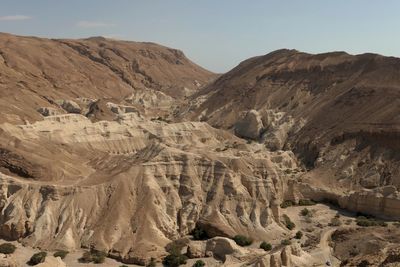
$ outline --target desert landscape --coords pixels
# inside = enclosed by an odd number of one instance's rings
[[[250,267],[391,267],[400,266],[400,57],[397,29],[399,4],[365,0],[343,1],[251,1],[126,1],[23,1],[4,0],[0,13],[0,267],[122,267],[135,266],[158,267],[201,267],[205,266]]]
[[[399,159],[398,155],[400,59],[373,54],[351,55],[341,52],[312,55],[294,50],[281,50],[246,60],[225,74],[215,74],[200,67],[186,58],[183,52],[152,43],[120,41],[99,37],[78,40],[48,39],[0,34],[0,145],[1,213],[0,218],[1,266],[29,266],[35,253],[43,253],[35,266],[274,266],[396,266],[400,260],[400,228]]]

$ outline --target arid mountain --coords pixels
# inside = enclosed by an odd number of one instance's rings
[[[0,238],[16,242],[18,249],[67,250],[76,255],[84,250],[103,251],[109,257],[128,264],[148,264],[153,257],[159,263],[170,252],[178,248],[189,257],[187,267],[199,259],[206,261],[208,266],[320,266],[359,263],[374,256],[362,246],[356,260],[340,245],[353,246],[351,238],[342,235],[347,231],[359,239],[366,230],[359,231],[353,212],[360,212],[386,219],[400,219],[398,136],[399,125],[400,59],[369,54],[356,56],[340,53],[312,55],[290,50],[282,50],[248,60],[219,78],[186,59],[180,51],[154,44],[117,41],[98,37],[81,40],[53,40],[0,34]],[[392,260],[393,245],[385,241],[385,246],[391,248],[379,261]],[[375,233],[389,239],[389,234],[379,228]],[[65,263],[77,264],[77,257],[69,256]],[[374,223],[379,225],[369,217],[363,219],[362,224]],[[250,239],[254,242],[250,247],[239,246]],[[259,247],[266,240],[273,249]],[[329,247],[332,233],[335,247]],[[395,223],[388,230],[395,231]]]
[[[187,117],[207,122],[214,127],[230,130],[239,136],[257,140],[273,150],[292,150],[309,171],[302,179],[307,185],[314,184],[321,190],[325,190],[327,194],[320,194],[319,198],[328,198],[341,203],[343,207],[384,216],[399,217],[397,190],[400,184],[399,176],[400,168],[398,153],[400,148],[398,140],[400,132],[400,59],[371,54],[364,54],[355,56],[340,52],[313,55],[291,50],[280,50],[269,54],[244,61],[233,70],[220,77],[216,81],[192,96],[191,106],[182,113]],[[347,201],[347,197],[355,191],[351,197],[351,201]],[[372,202],[365,202],[364,198],[368,198]],[[381,195],[379,189],[386,192]]]
[[[159,95],[164,96],[164,101],[174,100],[178,105],[180,99],[194,92],[216,76],[212,73],[196,65],[187,59],[181,51],[165,47],[152,43],[143,43],[123,41],[116,41],[99,37],[80,40],[60,40],[29,37],[22,37],[0,33],[0,122],[24,123],[26,119],[31,122],[41,118],[37,110],[42,107],[60,110],[58,100],[73,100],[79,104],[91,100],[106,99],[111,102],[123,104],[128,97],[128,104],[132,104],[132,93],[139,97],[133,99],[143,105],[152,98],[160,98]]]

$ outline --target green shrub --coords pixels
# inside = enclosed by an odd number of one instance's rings
[[[91,251],[92,259],[92,261],[96,264],[104,263],[105,260],[107,255],[105,252],[99,251]]]
[[[301,210],[300,215],[303,216],[310,216],[311,214],[310,210],[306,208],[305,208]]]
[[[186,264],[187,258],[186,256],[181,254],[181,250],[176,247],[172,247],[169,252],[170,254],[165,257],[163,261],[163,264],[168,267],[177,267],[183,264]]]
[[[285,246],[292,244],[291,243],[291,241],[289,239],[285,239],[281,241],[281,244]]]
[[[36,265],[40,263],[43,263],[44,262],[47,255],[47,253],[45,252],[37,252],[39,253],[35,253],[30,259],[28,263],[30,265]]]
[[[386,227],[387,225],[387,223],[383,221],[377,220],[374,218],[368,218],[364,216],[360,216],[356,218],[356,224],[359,226],[366,227],[375,226],[379,226]]]
[[[59,258],[64,259],[69,252],[67,251],[61,250],[56,252],[52,255],[55,257],[61,257]]]
[[[298,203],[299,206],[310,206],[315,205],[317,204],[313,201],[309,199],[300,199]]]
[[[301,231],[297,231],[299,232],[296,232],[295,237],[297,239],[301,239],[303,237],[303,233]]]
[[[290,230],[294,229],[296,226],[286,214],[284,214],[283,217],[285,226]]]
[[[191,233],[191,236],[192,234],[194,240],[206,240],[210,238],[207,234],[205,230],[200,227],[196,225],[196,226]]]
[[[16,246],[10,243],[4,243],[0,245],[0,253],[5,254],[13,254],[15,252],[16,248]]]
[[[94,250],[90,250],[92,251],[88,251],[84,252],[82,256],[78,261],[82,263],[88,263],[92,262],[97,264],[104,263],[105,260],[107,255],[105,252]]]
[[[333,217],[335,218],[332,218],[330,223],[328,224],[331,226],[341,226],[342,222],[341,221],[338,217]]]
[[[270,251],[272,249],[272,245],[271,244],[264,241],[260,244],[260,248],[266,251]]]
[[[233,239],[236,243],[237,245],[242,246],[248,246],[252,244],[253,240],[251,238],[241,235],[236,235]]]
[[[201,260],[197,260],[193,265],[193,267],[202,267],[206,265],[204,261]]]
[[[281,203],[280,207],[282,208],[286,208],[292,206],[296,205],[295,204],[292,200],[286,200],[282,203]]]

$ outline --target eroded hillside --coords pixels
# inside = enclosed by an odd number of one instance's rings
[[[299,179],[293,181],[304,196],[321,200],[325,198],[338,203],[343,207],[356,211],[395,218],[399,217],[398,201],[399,171],[399,147],[398,138],[400,126],[399,108],[400,90],[400,59],[371,54],[366,54],[354,56],[341,52],[313,55],[291,50],[280,50],[269,54],[244,61],[234,69],[194,95],[190,106],[182,111],[183,116],[207,122],[214,127],[228,130],[239,136],[262,143],[270,150],[292,150],[308,171]],[[315,186],[315,190],[309,189]]]
[[[309,211],[314,217],[306,217],[300,207],[285,208],[287,203],[316,204],[310,200],[330,202],[340,208],[396,219],[400,217],[400,199],[398,191],[398,108],[400,60],[371,54],[356,56],[340,53],[313,55],[285,50],[250,59],[219,78],[191,62],[179,51],[154,44],[118,41],[101,38],[91,38],[83,40],[53,40],[0,34],[0,41],[0,210],[0,237],[29,247],[51,250],[79,251],[83,248],[105,252],[108,256],[128,264],[148,264],[153,257],[160,262],[172,245],[178,244],[189,257],[208,260],[207,265],[248,266],[306,266],[340,262],[333,254],[346,259],[328,246],[330,235],[340,226],[331,224],[334,219],[345,222],[351,215],[339,219],[339,213],[321,204]],[[239,246],[232,240],[237,234],[253,239],[253,245],[245,248]],[[192,240],[194,228],[206,235],[208,240]],[[260,242],[271,241],[272,250],[259,249]]]

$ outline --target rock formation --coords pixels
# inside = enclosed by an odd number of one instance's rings
[[[312,55],[292,50],[282,50],[244,61],[234,69],[215,80],[216,76],[191,62],[180,51],[150,43],[115,41],[103,38],[92,38],[80,40],[53,40],[0,34],[0,237],[43,249],[94,249],[104,251],[111,257],[127,263],[147,264],[152,257],[160,259],[167,254],[167,247],[199,227],[211,238],[206,241],[187,241],[184,246],[190,258],[212,257],[231,266],[246,264],[253,266],[307,266],[312,256],[295,244],[288,246],[279,245],[269,253],[257,247],[240,247],[231,238],[239,233],[257,241],[280,240],[294,235],[283,223],[281,205],[286,200],[309,199],[328,202],[352,211],[366,212],[377,216],[400,219],[399,202],[399,127],[398,106],[400,79],[400,60],[371,54],[352,56],[342,52]]]

